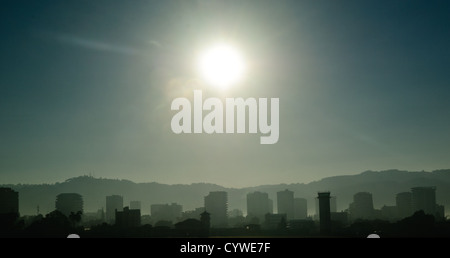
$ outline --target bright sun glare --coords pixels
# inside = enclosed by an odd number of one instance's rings
[[[218,45],[211,48],[202,53],[199,60],[199,69],[203,78],[210,84],[221,89],[226,89],[239,81],[243,75],[245,68],[244,60],[238,51],[234,48],[228,45],[222,44],[223,45]]]

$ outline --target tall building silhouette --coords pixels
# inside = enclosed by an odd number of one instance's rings
[[[180,205],[176,203],[171,203],[173,204],[152,204],[151,207],[151,213],[152,219],[154,222],[163,221],[170,221],[174,223],[180,219],[182,215],[182,205]]]
[[[122,211],[115,210],[115,224],[119,227],[124,228],[139,227],[141,224],[141,214],[140,209],[129,209],[129,207],[124,207]]]
[[[260,192],[256,191],[258,192],[248,193],[247,196],[247,214],[248,218],[252,219],[256,217],[259,221],[261,223],[263,222],[267,213],[271,213],[270,204],[269,198],[267,193]]]
[[[319,192],[317,197],[319,201],[319,210],[320,226],[320,230],[321,234],[329,234],[331,231],[331,222],[330,201],[330,192]]]
[[[403,193],[398,193],[396,196],[396,201],[397,211],[399,218],[403,218],[411,216],[413,214],[412,211],[412,193],[410,192],[401,192]]]
[[[351,203],[349,209],[352,220],[359,219],[373,219],[374,215],[374,211],[372,194],[367,192],[360,192],[355,194],[353,199],[353,203]]]
[[[111,224],[115,224],[115,219],[116,211],[123,211],[123,197],[118,195],[112,195],[110,196],[106,196],[106,212],[105,216],[106,218],[106,222]]]
[[[286,214],[286,220],[290,220],[294,218],[294,192],[290,191],[287,188],[286,190],[277,192],[277,202],[278,214]]]
[[[434,187],[415,187],[411,189],[412,191],[412,204],[413,212],[420,211],[418,210],[422,210],[427,214],[429,214],[435,216],[436,214],[436,188]]]
[[[333,213],[337,213],[337,197],[335,196],[330,196],[330,212]],[[319,208],[319,200],[317,197],[315,200],[315,219],[318,220],[320,215]]]
[[[67,216],[69,216],[72,212],[75,213],[79,212],[83,213],[83,199],[81,195],[76,193],[62,193],[58,195],[57,195],[55,203],[55,208],[62,213]]]
[[[307,200],[303,198],[294,198],[294,219],[306,219],[307,217]]]
[[[227,227],[228,223],[228,219],[227,215],[228,211],[228,197],[226,192],[222,191],[217,191],[213,192],[210,192],[204,199],[205,211],[210,214],[210,222],[212,228],[222,228]]]
[[[19,193],[10,188],[2,188],[4,187],[0,188],[0,214],[5,214],[14,213],[18,215],[19,213]]]
[[[205,211],[200,214],[200,220],[201,232],[201,236],[205,237],[209,236],[210,224],[210,214],[207,212]]]

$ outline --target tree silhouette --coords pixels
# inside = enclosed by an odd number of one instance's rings
[[[80,222],[82,217],[81,218],[82,212],[80,211],[75,212],[77,213],[71,212],[68,218],[71,223],[72,227],[74,227]]]
[[[29,236],[40,237],[65,237],[70,233],[71,225],[69,220],[64,214],[57,210],[55,210],[46,215],[44,219],[33,222],[27,229],[27,233]]]

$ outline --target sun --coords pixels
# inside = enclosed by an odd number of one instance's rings
[[[224,44],[218,44],[206,50],[200,55],[198,67],[203,79],[209,84],[220,89],[226,89],[235,84],[242,78],[245,70],[245,64],[241,54],[238,50],[230,45]]]

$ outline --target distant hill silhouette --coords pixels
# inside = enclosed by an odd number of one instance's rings
[[[384,205],[395,205],[395,195],[400,192],[410,191],[411,187],[420,186],[437,186],[437,203],[446,205],[446,213],[450,213],[450,169],[428,172],[413,172],[394,170],[380,171],[382,172],[367,171],[357,175],[336,176],[305,184],[301,183],[289,184],[267,185],[237,189],[233,188],[227,188],[213,184],[199,183],[187,185],[170,185],[155,183],[136,183],[126,180],[105,179],[83,176],[69,179],[62,183],[34,185],[2,185],[6,187],[10,187],[19,192],[19,203],[21,215],[29,215],[36,214],[36,209],[39,204],[41,214],[49,213],[55,209],[55,199],[58,194],[68,192],[80,193],[84,199],[84,212],[92,212],[105,207],[105,196],[115,194],[124,196],[124,205],[128,206],[131,200],[141,201],[142,207],[142,214],[150,214],[150,204],[169,203],[175,202],[182,205],[184,210],[189,210],[203,206],[203,198],[211,191],[227,191],[229,200],[229,210],[237,208],[246,212],[246,193],[257,191],[267,192],[274,203],[274,212],[276,212],[276,192],[281,190],[288,189],[295,192],[294,197],[302,197],[307,199],[309,214],[314,214],[315,206],[315,198],[318,191],[330,191],[333,196],[337,196],[337,210],[343,210],[347,208],[356,192],[364,191],[373,193],[374,207],[379,208]]]

